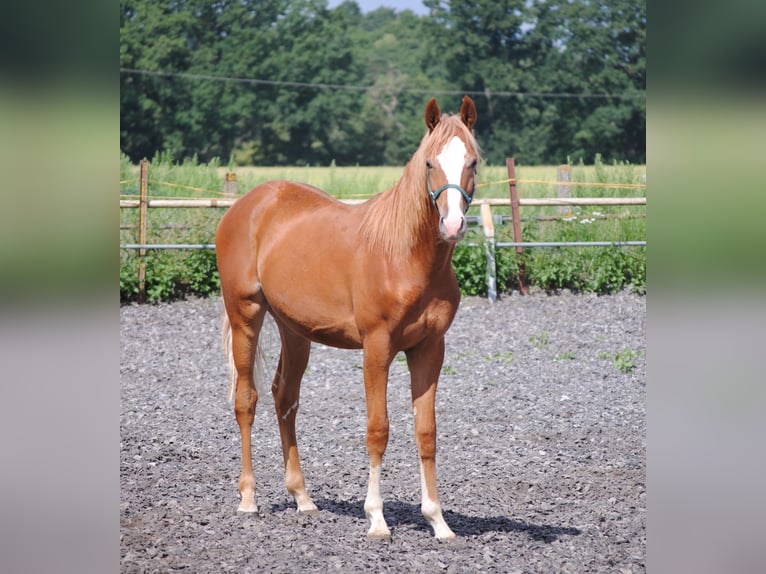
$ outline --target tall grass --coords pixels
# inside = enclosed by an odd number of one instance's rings
[[[568,289],[605,293],[631,286],[639,291],[645,289],[645,247],[527,248],[520,257],[513,249],[497,249],[498,290],[518,287],[518,267],[523,265],[529,284],[544,290]],[[646,239],[645,206],[574,207],[570,210],[552,206],[524,206],[521,211],[523,240],[528,241],[625,241]],[[237,176],[239,195],[261,183],[273,179],[289,179],[314,185],[341,199],[365,199],[390,187],[403,172],[403,167],[238,167],[233,169]],[[192,294],[203,295],[217,292],[219,288],[214,252],[209,251],[149,251],[146,258],[147,295],[150,301],[170,300]],[[151,161],[149,175],[149,198],[218,198],[223,196],[223,178],[229,168],[218,161],[202,164],[193,160],[175,164],[169,156],[159,155]],[[225,210],[221,208],[153,209],[149,212],[149,243],[213,243],[216,224]],[[464,294],[486,294],[486,253],[481,247],[483,239],[480,227],[472,227],[465,242],[457,247],[453,261]],[[645,182],[646,167],[627,164],[605,165],[598,156],[593,165],[571,165],[572,182],[633,184]],[[556,166],[516,166],[520,197],[556,197]],[[509,197],[506,166],[484,166],[479,169],[477,197]],[[134,300],[138,291],[136,251],[120,250],[120,296],[123,301]],[[608,197],[645,196],[645,189],[606,189],[594,186],[572,186],[572,197]],[[121,198],[137,197],[138,192],[138,168],[122,155],[120,164]],[[120,244],[137,242],[138,209],[120,209]],[[510,207],[494,206],[497,242],[512,241],[510,224],[499,225],[501,218],[510,215]],[[467,215],[478,215],[478,207],[472,207]]]

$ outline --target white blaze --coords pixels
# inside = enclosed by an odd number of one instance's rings
[[[442,151],[436,158],[447,178],[447,182],[450,184],[460,185],[462,172],[465,164],[465,159],[467,151],[464,143],[458,136],[454,136],[447,144]],[[453,231],[458,229],[462,226],[463,216],[463,212],[461,208],[461,204],[463,197],[459,190],[452,188],[446,190],[448,202],[447,212],[444,218],[444,222],[445,228],[449,231]]]

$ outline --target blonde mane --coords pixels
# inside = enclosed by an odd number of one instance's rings
[[[428,156],[440,151],[456,134],[463,139],[468,149],[473,151],[479,156],[480,150],[473,134],[465,125],[459,116],[444,114],[432,132],[425,134],[418,149],[406,165],[403,175],[391,188],[370,200],[371,204],[362,222],[360,230],[370,249],[381,252],[392,259],[406,259],[418,243],[431,229],[429,221],[432,207],[426,184],[426,161]]]

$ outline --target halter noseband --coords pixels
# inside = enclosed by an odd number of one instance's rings
[[[457,184],[448,183],[440,187],[436,191],[432,191],[430,180],[430,175],[431,171],[429,167],[427,174],[427,188],[430,196],[435,207],[440,211],[436,202],[440,194],[445,190],[451,188],[457,189],[462,195],[466,202],[466,206],[464,212],[465,213],[469,208],[473,198],[467,192],[464,188]]]

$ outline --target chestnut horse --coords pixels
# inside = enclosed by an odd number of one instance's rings
[[[450,261],[456,244],[466,233],[465,213],[472,199],[479,149],[471,130],[476,120],[475,102],[465,96],[458,116],[442,115],[434,98],[425,106],[426,133],[399,181],[386,191],[361,204],[347,205],[308,185],[283,181],[261,183],[237,201],[224,215],[216,232],[216,250],[224,307],[223,336],[230,363],[234,411],[241,435],[242,468],[238,486],[241,497],[239,512],[257,512],[251,454],[251,427],[259,394],[257,380],[258,339],[266,312],[272,315],[280,332],[281,352],[272,387],[284,458],[286,487],[295,499],[299,512],[313,513],[318,510],[306,490],[297,448],[295,424],[302,376],[307,366],[312,341],[339,348],[363,349],[363,372],[367,412],[366,444],[370,461],[369,482],[364,509],[371,523],[368,538],[390,538],[379,487],[382,460],[390,434],[386,395],[390,364],[399,351],[405,352],[410,373],[415,435],[420,461],[423,513],[438,539],[451,539],[455,536],[443,518],[437,492],[436,463],[435,393],[445,351],[444,336],[456,313],[461,295]]]

